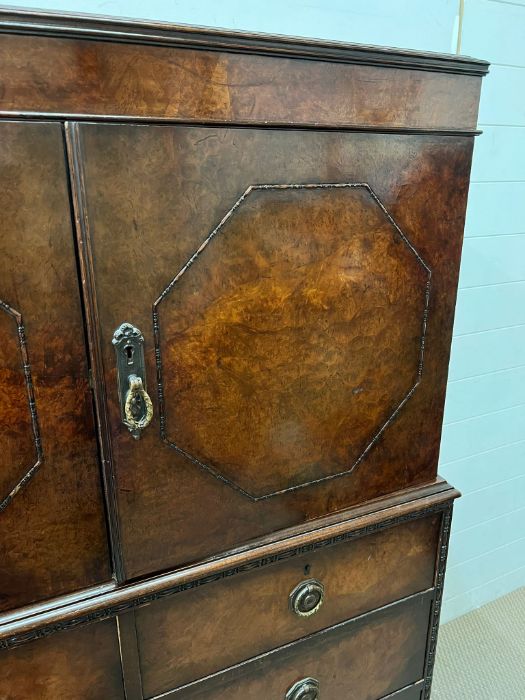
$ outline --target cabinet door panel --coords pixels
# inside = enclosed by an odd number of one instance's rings
[[[62,129],[59,124],[0,123],[0,209],[2,213],[0,244],[0,443],[0,609],[7,609],[99,583],[110,577],[101,487],[77,272]]]
[[[94,290],[93,327],[102,390],[97,400],[110,434],[105,457],[115,470],[124,562],[129,577],[198,559],[272,531],[404,488],[431,481],[435,477],[472,142],[468,137],[390,135],[282,130],[89,124],[69,126],[69,143],[85,267]],[[144,337],[145,376],[154,411],[153,423],[135,440],[122,421],[112,336],[124,321],[138,328]]]

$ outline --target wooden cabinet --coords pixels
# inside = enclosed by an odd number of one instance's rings
[[[429,698],[454,489],[436,475],[467,192],[481,80],[488,64],[472,59],[150,24],[0,11],[0,201],[3,211],[0,266],[1,518],[2,565],[0,641],[6,673],[0,681],[0,697],[143,698],[241,697],[256,700],[334,700],[348,693],[362,700]],[[74,670],[84,655],[97,682]]]

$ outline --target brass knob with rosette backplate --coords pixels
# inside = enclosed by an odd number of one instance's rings
[[[315,579],[310,579],[300,583],[290,594],[289,600],[290,608],[295,614],[301,617],[308,617],[317,613],[324,601],[324,587],[322,583]]]
[[[285,700],[320,700],[320,684],[315,678],[306,678],[294,684],[286,693]]]

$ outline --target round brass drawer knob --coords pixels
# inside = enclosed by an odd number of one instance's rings
[[[316,613],[324,602],[324,587],[322,583],[314,579],[310,579],[299,584],[290,594],[290,607],[293,612],[299,616],[303,617],[307,617]]]
[[[320,685],[318,681],[312,678],[306,678],[294,684],[286,693],[285,700],[319,700],[320,696],[319,692],[320,688]]]

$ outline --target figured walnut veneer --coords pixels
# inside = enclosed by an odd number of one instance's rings
[[[106,458],[115,471],[124,568],[130,577],[193,561],[257,537],[401,489],[432,481],[436,472],[472,142],[466,137],[388,135],[280,130],[131,125],[76,124],[67,126],[84,266],[94,293],[90,298],[101,388],[98,406],[108,424]],[[113,348],[107,340],[124,320],[133,323],[144,333],[146,373],[154,409],[154,420],[137,442],[121,426]],[[355,187],[288,187],[326,183],[367,184]],[[248,191],[249,183],[280,185]]]
[[[169,444],[255,500],[349,473],[362,461],[415,391],[422,375],[431,271],[367,184],[340,184],[250,186],[163,292],[154,307],[160,388],[161,431]]]
[[[87,364],[87,357],[70,210],[62,129],[59,124],[2,121],[0,125],[0,203],[1,218],[0,331],[0,377],[2,399],[0,403],[0,474],[2,509],[0,513],[0,610],[7,610],[105,581],[110,575],[102,493]]]

